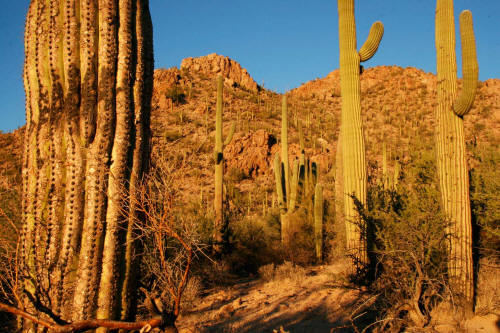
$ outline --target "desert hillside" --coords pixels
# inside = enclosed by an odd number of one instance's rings
[[[232,276],[220,279],[235,282],[230,286],[217,286],[215,273],[194,270],[193,274],[203,289],[202,297],[190,305],[180,318],[179,325],[188,333],[204,325],[215,331],[278,329],[282,325],[294,327],[298,333],[316,327],[323,332],[329,327],[336,327],[341,331],[350,325],[351,315],[359,304],[370,298],[363,289],[349,290],[340,276],[344,268],[338,264],[305,269],[283,276],[269,276],[263,280],[254,280],[260,267],[271,264],[273,253],[263,253],[258,243],[251,247],[253,230],[266,229],[268,224],[276,227],[279,216],[273,170],[274,154],[279,151],[282,95],[259,86],[247,71],[236,61],[220,55],[212,54],[202,57],[184,59],[178,68],[155,69],[151,119],[152,147],[151,164],[167,166],[174,197],[174,211],[186,218],[194,218],[196,223],[208,224],[213,220],[215,108],[216,102],[216,78],[219,73],[224,76],[223,131],[225,137],[235,125],[234,137],[224,150],[225,166],[225,189],[228,199],[228,217],[238,222],[261,216],[265,222],[253,224],[244,236],[249,238],[245,244],[235,243],[241,255],[250,258],[243,264],[238,256],[228,260]],[[381,176],[383,143],[387,146],[389,171],[394,168],[396,161],[404,166],[416,152],[432,152],[434,145],[434,111],[436,107],[436,76],[418,69],[393,66],[366,68],[361,76],[361,104],[370,184],[374,185]],[[329,263],[340,255],[335,250],[340,232],[334,218],[335,159],[339,132],[341,104],[339,70],[334,70],[325,77],[310,81],[288,92],[289,118],[289,142],[291,159],[299,155],[299,127],[303,130],[307,155],[319,165],[319,182],[323,185],[324,197],[327,203],[325,219],[327,238],[325,261]],[[500,79],[492,79],[480,83],[474,106],[464,120],[469,168],[474,169],[480,162],[480,152],[491,151],[498,153],[500,140]],[[23,127],[12,132],[0,134],[0,208],[15,220],[19,222],[19,200],[22,157]],[[290,287],[281,293],[277,287],[284,281]],[[270,321],[256,323],[259,316],[265,316]],[[209,282],[199,280],[203,274],[210,275]],[[300,263],[302,254],[298,252],[296,259]],[[351,313],[342,312],[344,305]],[[500,176],[497,169],[494,174]]]
[[[281,95],[258,86],[247,71],[234,60],[214,54],[205,57],[184,59],[180,68],[160,69],[155,70],[151,127],[154,156],[171,161],[178,166],[176,170],[183,180],[176,185],[183,197],[199,197],[201,192],[208,194],[212,189],[212,157],[215,125],[216,75],[222,73],[225,79],[224,102],[224,133],[228,133],[232,123],[236,124],[235,137],[225,149],[226,167],[226,177],[240,179],[235,185],[245,193],[264,188],[271,194],[273,190],[272,158],[278,149],[281,113]],[[382,142],[386,142],[390,157],[402,159],[416,148],[412,142],[422,139],[433,146],[434,112],[436,104],[436,76],[414,68],[403,68],[395,66],[367,68],[361,76],[362,111],[368,161],[373,171],[381,166]],[[308,156],[319,163],[326,188],[330,187],[333,175],[331,171],[335,162],[336,142],[339,130],[341,100],[338,70],[334,70],[324,78],[312,80],[289,92],[290,131],[292,156],[298,153],[298,125],[302,123]],[[464,120],[467,144],[479,147],[497,147],[500,136],[500,80],[492,79],[480,83],[474,107]],[[19,181],[18,174],[12,170],[20,170],[21,156],[22,128],[11,133],[1,134],[1,173],[4,185]],[[473,166],[475,161],[469,159],[469,164]]]

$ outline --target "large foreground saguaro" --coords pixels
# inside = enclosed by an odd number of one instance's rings
[[[447,231],[450,237],[448,272],[453,289],[460,294],[465,302],[465,308],[469,314],[472,310],[473,298],[472,233],[468,174],[466,160],[463,116],[467,114],[471,108],[474,100],[478,82],[478,69],[471,11],[463,11],[460,16],[460,29],[462,46],[463,88],[460,96],[458,95],[457,70],[455,48],[455,33],[453,0],[437,0],[436,19],[437,81],[437,94],[438,102],[436,110],[436,131],[437,165],[444,211],[450,223]]]
[[[376,52],[383,35],[384,29],[381,22],[374,22],[367,40],[358,52],[357,47],[354,8],[354,0],[338,0],[339,28],[340,59],[341,107],[341,125],[343,174],[344,212],[346,227],[347,250],[353,258],[356,265],[364,265],[368,262],[367,253],[366,238],[362,234],[364,228],[357,212],[353,196],[362,204],[366,204],[367,185],[365,149],[361,117],[360,84],[360,63],[370,59]]]
[[[25,273],[24,288],[55,315],[67,321],[95,318],[129,319],[133,315],[134,277],[132,266],[134,258],[132,227],[135,211],[129,202],[134,202],[135,189],[143,174],[149,152],[149,122],[153,72],[152,29],[148,0],[31,0],[26,21],[24,81],[26,94],[26,130],[23,166],[23,218],[22,251]],[[37,313],[41,304],[34,306],[26,299],[26,306]]]

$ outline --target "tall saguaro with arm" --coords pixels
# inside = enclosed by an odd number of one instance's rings
[[[463,118],[470,110],[475,97],[478,81],[478,67],[471,12],[467,10],[462,12],[460,16],[460,31],[462,46],[462,55],[463,87],[459,96],[458,91],[456,57],[455,50],[455,32],[453,0],[437,0],[436,17],[437,80],[438,78],[437,94],[438,102],[436,110],[436,137],[437,163],[443,207],[450,224],[447,231],[450,236],[448,272],[452,288],[463,297],[466,312],[471,313],[473,305],[473,274],[471,217],[469,191],[469,181],[466,160]]]
[[[354,259],[355,263],[364,265],[368,262],[366,240],[362,233],[363,226],[357,212],[353,196],[364,205],[366,204],[367,190],[367,182],[364,138],[361,118],[360,83],[360,63],[370,59],[376,52],[383,35],[384,29],[381,22],[375,22],[372,26],[368,38],[359,51],[357,49],[356,32],[354,10],[354,0],[338,0],[339,28],[340,59],[341,107],[341,124],[343,172],[344,214],[346,225],[346,233],[347,249]]]
[[[133,263],[134,259],[132,219],[136,213],[132,204],[136,189],[146,167],[149,151],[149,124],[153,77],[153,58],[152,29],[148,0],[31,0],[26,20],[24,80],[26,95],[26,128],[23,164],[23,191],[22,206],[24,226],[22,237],[22,251],[25,274],[24,287],[28,293],[38,297],[42,292],[41,302],[55,315],[67,321],[95,318],[126,319],[133,315],[133,301],[135,292]]]

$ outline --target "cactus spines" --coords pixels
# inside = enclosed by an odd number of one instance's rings
[[[121,319],[117,310],[130,307],[135,295],[125,291],[134,283],[130,269],[134,242],[125,243],[123,239],[132,239],[133,223],[124,217],[135,214],[133,205],[124,198],[131,198],[142,176],[148,153],[149,135],[149,115],[153,74],[152,36],[148,2],[144,0],[129,0],[117,2],[93,1],[31,0],[26,20],[24,80],[26,95],[26,129],[23,166],[23,252],[25,271],[36,278],[26,282],[27,290],[42,286],[47,291],[52,312],[67,321],[95,318]],[[117,265],[125,259],[124,267]]]
[[[354,262],[363,265],[368,263],[366,239],[362,239],[361,222],[357,213],[353,196],[362,204],[366,204],[366,183],[367,179],[366,171],[365,148],[361,118],[360,85],[360,62],[367,60],[373,55],[377,49],[383,34],[383,25],[377,21],[372,27],[367,41],[359,53],[357,50],[356,33],[354,11],[354,0],[338,0],[339,26],[341,90],[342,103],[341,110],[341,134],[343,142],[342,156],[344,184],[344,213],[346,224],[347,251],[353,256]]]
[[[214,249],[218,254],[222,250],[221,246],[223,241],[223,234],[225,226],[224,223],[223,208],[223,164],[224,160],[223,156],[223,152],[225,145],[229,144],[231,141],[235,132],[236,122],[231,125],[230,132],[226,138],[226,140],[223,140],[222,128],[223,126],[222,122],[223,102],[223,88],[224,80],[222,75],[217,75],[217,90],[216,113],[216,120],[215,143],[214,153],[215,161],[215,187],[214,208],[215,212],[214,229],[214,240],[215,244]]]
[[[438,0],[436,10],[436,39],[437,61],[437,78],[438,82],[437,91],[438,104],[436,110],[436,137],[437,163],[443,207],[450,224],[447,231],[450,236],[448,268],[450,281],[453,289],[463,297],[465,314],[471,314],[473,306],[473,273],[472,250],[472,233],[468,175],[466,161],[463,117],[471,108],[477,85],[477,63],[471,13],[467,11],[463,12],[460,19],[463,53],[464,84],[461,97],[457,97],[457,75],[455,45],[455,34],[453,0]]]

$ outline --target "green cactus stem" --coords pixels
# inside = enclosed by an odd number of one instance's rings
[[[323,201],[322,188],[320,184],[316,184],[315,188],[314,201],[314,221],[315,249],[317,261],[321,262],[322,258],[323,238],[323,212],[324,210],[323,205]]]
[[[134,315],[134,301],[137,290],[135,283],[136,264],[134,233],[137,212],[133,202],[148,161],[150,107],[153,83],[153,61],[152,30],[148,2],[140,0],[115,2],[91,1],[31,0],[26,20],[24,78],[26,97],[26,126],[23,163],[23,193],[22,202],[23,218],[22,251],[25,271],[34,278],[26,281],[26,288],[32,292],[35,288],[46,290],[51,311],[63,320],[72,321],[94,318],[109,319],[132,319]],[[22,327],[26,331],[37,328],[32,325]],[[44,316],[31,307],[35,315]]]
[[[358,53],[357,48],[354,11],[354,0],[338,0],[339,26],[341,95],[342,99],[341,126],[343,145],[342,154],[343,172],[344,214],[346,225],[346,237],[348,254],[352,256],[354,263],[364,265],[368,263],[366,239],[363,239],[361,230],[363,222],[358,215],[352,195],[364,205],[366,204],[366,183],[367,179],[366,171],[365,148],[361,118],[360,85],[360,62],[365,61],[372,57],[377,49],[383,34],[383,25],[379,22],[374,23],[367,40]]]
[[[383,145],[383,164],[382,171],[383,176],[382,184],[383,182],[383,187],[386,191],[389,187],[389,180],[387,168],[387,150],[386,143],[384,140]]]
[[[455,34],[453,0],[437,0],[436,17],[437,82],[436,135],[437,163],[443,207],[450,224],[447,231],[450,235],[449,250],[448,273],[452,289],[462,296],[466,316],[472,314],[474,293],[473,284],[472,233],[468,175],[466,160],[463,117],[471,108],[477,88],[478,69],[471,13],[465,10],[460,16],[460,27],[462,43],[463,69],[464,83],[460,97],[458,96],[457,73],[455,46]]]
[[[224,208],[223,191],[224,187],[223,182],[223,168],[224,160],[223,153],[224,147],[231,142],[235,132],[236,127],[236,123],[232,123],[230,131],[225,140],[223,140],[222,128],[223,128],[222,118],[223,108],[223,88],[224,80],[222,75],[217,75],[217,90],[216,113],[216,120],[215,143],[214,151],[215,163],[215,187],[214,208],[215,212],[214,229],[214,249],[216,253],[220,254],[222,250],[223,240],[223,234],[226,226],[223,212]]]

